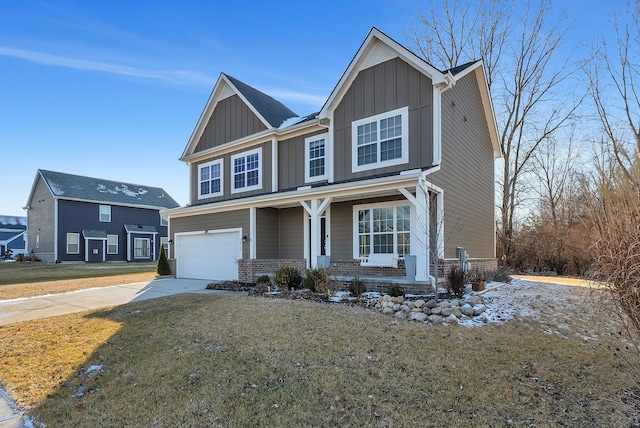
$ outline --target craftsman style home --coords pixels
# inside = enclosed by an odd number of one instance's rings
[[[416,281],[433,282],[435,260],[445,264],[455,259],[462,247],[476,263],[495,264],[494,201],[494,161],[501,156],[493,109],[481,60],[441,72],[375,28],[371,30],[320,111],[302,118],[273,98],[224,73],[218,79],[180,159],[190,166],[190,205],[167,211],[177,276],[187,278],[253,280],[256,275],[268,273],[285,264],[304,268],[330,266],[335,275],[408,275]]]
[[[0,259],[4,258],[6,253],[14,257],[21,254],[25,254],[25,233],[27,226],[27,217],[7,216],[0,215]]]
[[[163,189],[44,170],[38,170],[26,206],[28,224],[27,235],[28,253],[46,262],[149,261],[157,259],[161,243],[168,246],[168,219],[160,217],[160,210],[180,206]]]

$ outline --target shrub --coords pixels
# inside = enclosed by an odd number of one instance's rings
[[[270,292],[270,282],[256,282],[256,284],[253,290],[253,293],[259,295],[266,294],[264,293]]]
[[[447,275],[447,290],[452,294],[458,296],[462,296],[465,290],[466,280],[465,272],[461,268],[454,266]]]
[[[255,284],[258,285],[270,285],[271,281],[270,277],[267,275],[262,275],[258,277],[257,277],[255,281]]]
[[[305,287],[314,292],[321,292],[322,289],[327,290],[326,283],[330,281],[330,273],[328,269],[322,268],[313,268],[307,270],[304,282]]]
[[[487,277],[488,277],[490,281],[508,283],[512,280],[506,268],[499,266],[497,269],[488,271],[487,273]]]
[[[366,286],[364,282],[359,278],[358,277],[354,277],[352,281],[350,282],[349,287],[349,291],[354,295],[359,298],[365,291],[366,293]]]
[[[171,274],[171,270],[168,262],[165,250],[164,245],[161,245],[160,250],[160,252],[157,264],[157,273],[160,275],[169,275]]]
[[[302,278],[298,269],[294,267],[290,266],[282,266],[274,272],[274,284],[278,287],[281,292],[286,293],[293,289],[299,289],[302,282]]]
[[[392,283],[388,286],[387,290],[387,294],[393,297],[399,297],[404,295],[402,288],[399,284],[393,283]]]

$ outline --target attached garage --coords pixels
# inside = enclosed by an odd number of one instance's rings
[[[241,229],[228,229],[216,231],[177,233],[175,237],[176,273],[178,278],[217,280],[238,280],[238,262],[242,257],[242,248]]]

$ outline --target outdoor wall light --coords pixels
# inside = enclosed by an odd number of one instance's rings
[[[242,243],[246,243],[247,241],[247,237],[245,234],[242,238]]]

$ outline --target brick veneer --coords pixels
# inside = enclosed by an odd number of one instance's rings
[[[269,274],[273,274],[274,271],[283,266],[290,266],[298,268],[302,275],[304,275],[306,270],[306,259],[242,259],[238,261],[238,275],[239,281],[247,283],[253,283],[258,276]]]

